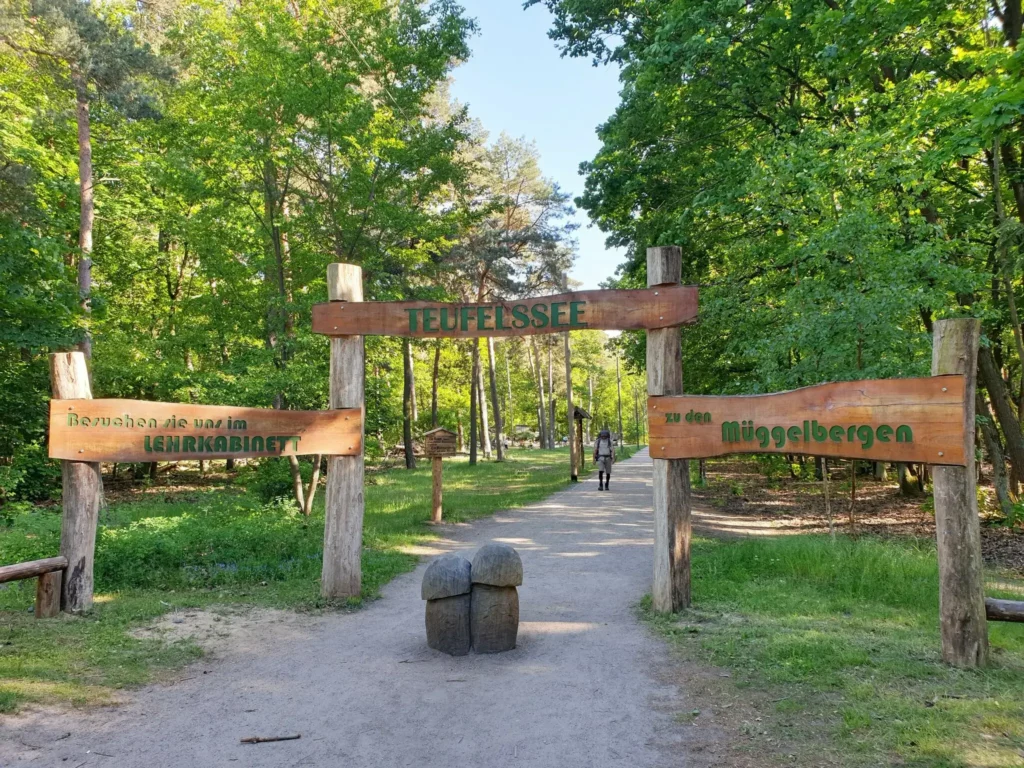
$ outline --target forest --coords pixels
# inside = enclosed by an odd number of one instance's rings
[[[209,765],[211,756],[253,764],[441,764],[522,760],[538,765],[905,766],[961,768],[1019,765],[1024,753],[1024,309],[1024,0],[71,0],[0,0],[0,764],[128,765],[142,753],[172,765]],[[946,465],[935,469],[909,451],[933,423],[895,415],[834,418],[817,400],[787,414],[696,405],[656,408],[692,395],[765,395],[833,382],[928,377],[943,328],[981,324],[976,375],[906,385],[925,406],[949,405]],[[164,426],[141,403],[105,413],[117,427],[146,420],[145,450],[99,466],[75,455],[104,431],[64,402],[76,444],[49,460],[50,357],[87,361],[92,397],[168,403]],[[604,120],[579,141],[577,196],[541,145],[581,101],[606,96],[579,83],[579,63],[618,77]],[[424,617],[444,603],[472,634],[495,614],[521,634],[503,657],[444,658],[424,638]],[[341,315],[339,264],[360,267],[364,301],[421,302],[393,309],[400,336],[329,337],[322,307]],[[193,405],[274,409],[231,419],[337,417],[326,454],[284,457],[302,428],[224,434]],[[496,543],[514,549],[515,578],[485,579],[468,560],[441,596],[422,587],[428,563]],[[500,40],[517,48],[480,78],[523,123],[487,125],[486,100],[459,102],[460,76]],[[698,461],[648,440],[648,372],[653,427],[702,430],[724,449]],[[649,311],[652,322],[586,327],[601,301],[582,301],[584,283],[646,292],[620,295],[622,316]],[[582,461],[570,471],[572,409],[585,411]],[[356,441],[359,397],[338,403],[339,382],[363,394],[363,451]],[[365,383],[343,373],[365,343]],[[180,446],[209,460],[149,461]],[[598,228],[607,251],[587,253],[584,225]],[[239,445],[282,455],[227,460]],[[329,588],[325,573],[347,566],[345,589]],[[966,664],[949,657],[950,637],[974,654]],[[478,608],[489,593],[501,596],[502,611]],[[864,399],[867,384],[834,384]]]
[[[701,284],[701,323],[684,333],[685,382],[688,393],[738,394],[780,391],[827,381],[927,375],[930,369],[932,326],[939,317],[982,317],[984,324],[979,366],[979,448],[993,468],[999,516],[1020,520],[1017,498],[1024,471],[1024,437],[1020,428],[1024,397],[1024,345],[1019,307],[1024,229],[1024,54],[1017,48],[1023,26],[1020,0],[977,2],[756,2],[668,0],[528,0],[551,10],[555,19],[550,35],[566,55],[621,69],[621,104],[599,129],[603,148],[583,168],[587,186],[579,203],[615,243],[631,252],[618,285],[645,285],[644,247],[667,242],[683,246],[684,282]],[[630,338],[627,358],[642,366],[643,344]]]
[[[382,0],[247,3],[195,2],[82,3],[77,0],[5,0],[0,25],[0,281],[0,382],[6,398],[0,417],[0,506],[45,500],[59,489],[59,467],[45,458],[49,351],[78,348],[89,354],[94,397],[317,410],[327,404],[328,340],[310,332],[310,306],[326,299],[326,266],[339,261],[362,265],[366,300],[424,299],[466,302],[525,298],[559,291],[576,256],[569,196],[542,175],[536,150],[527,140],[489,134],[447,91],[453,70],[468,54],[474,24],[454,2],[417,3]],[[400,454],[424,431],[440,425],[457,431],[467,453],[501,459],[505,443],[519,439],[551,448],[567,434],[565,346],[560,339],[412,342],[372,336],[367,341],[366,427],[368,456],[381,461]],[[575,331],[571,342],[573,398],[601,424],[638,442],[642,433],[642,378],[601,331]],[[161,469],[155,464],[105,469],[138,480]],[[292,473],[311,473],[292,458]]]

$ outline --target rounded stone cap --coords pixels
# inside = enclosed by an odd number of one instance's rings
[[[475,555],[472,562],[472,582],[501,587],[513,587],[521,585],[523,581],[523,568],[521,558],[514,548],[508,545],[499,543],[491,543],[482,547]]]
[[[422,583],[421,594],[422,599],[427,600],[440,599],[470,593],[471,589],[471,564],[466,558],[456,554],[446,554],[433,560],[425,571]]]

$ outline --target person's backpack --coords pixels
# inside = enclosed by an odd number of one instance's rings
[[[610,438],[603,437],[599,437],[597,443],[597,454],[601,457],[610,457],[612,454],[612,447]]]

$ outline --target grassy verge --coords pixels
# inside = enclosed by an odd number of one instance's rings
[[[761,766],[770,764],[767,754],[774,752],[782,764],[861,766],[902,765],[934,768],[1024,766],[1024,626],[990,622],[991,665],[983,671],[960,671],[945,666],[939,658],[937,568],[933,544],[922,540],[830,539],[816,535],[737,541],[697,541],[694,548],[694,610],[672,617],[651,614],[648,604],[642,609],[647,619],[687,655],[731,670],[732,681],[757,708],[761,721],[738,739]],[[1021,598],[1024,581],[1005,578],[989,594]]]
[[[312,516],[306,520],[287,504],[262,504],[245,490],[246,473],[241,473],[234,485],[212,490],[151,491],[144,501],[114,505],[103,511],[97,540],[95,608],[89,616],[40,621],[33,619],[34,579],[0,590],[0,711],[12,711],[25,701],[96,703],[108,700],[113,689],[144,682],[201,654],[200,648],[189,642],[170,644],[131,637],[129,630],[171,610],[218,604],[246,604],[316,610],[326,607],[318,594],[324,520],[322,496]],[[415,566],[417,558],[403,550],[437,535],[427,524],[432,487],[429,461],[413,472],[401,469],[366,475],[362,597],[337,607],[350,608],[376,596],[384,583]],[[458,458],[445,461],[445,520],[458,523],[537,501],[568,485],[567,449],[551,451],[512,451],[505,463],[483,462],[474,468]],[[20,516],[11,528],[0,530],[0,564],[53,556],[59,549],[60,517],[52,508]]]

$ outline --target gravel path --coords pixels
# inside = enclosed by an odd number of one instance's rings
[[[635,605],[651,585],[651,464],[646,452],[616,466],[611,493],[598,492],[595,478],[531,506],[466,525],[443,527],[441,549],[471,552],[483,543],[500,540],[518,548],[524,563],[519,644],[512,653],[452,658],[426,648],[419,585],[425,564],[386,586],[382,599],[357,612],[295,622],[282,637],[280,620],[264,632],[258,621],[247,627],[245,641],[184,671],[179,681],[131,692],[125,705],[80,714],[35,710],[0,722],[0,765],[141,767],[281,766],[552,766],[714,766],[722,737],[712,729],[690,727],[678,715],[701,706],[680,690],[664,645],[636,620]],[[253,745],[239,744],[240,737],[302,733],[301,740]]]

